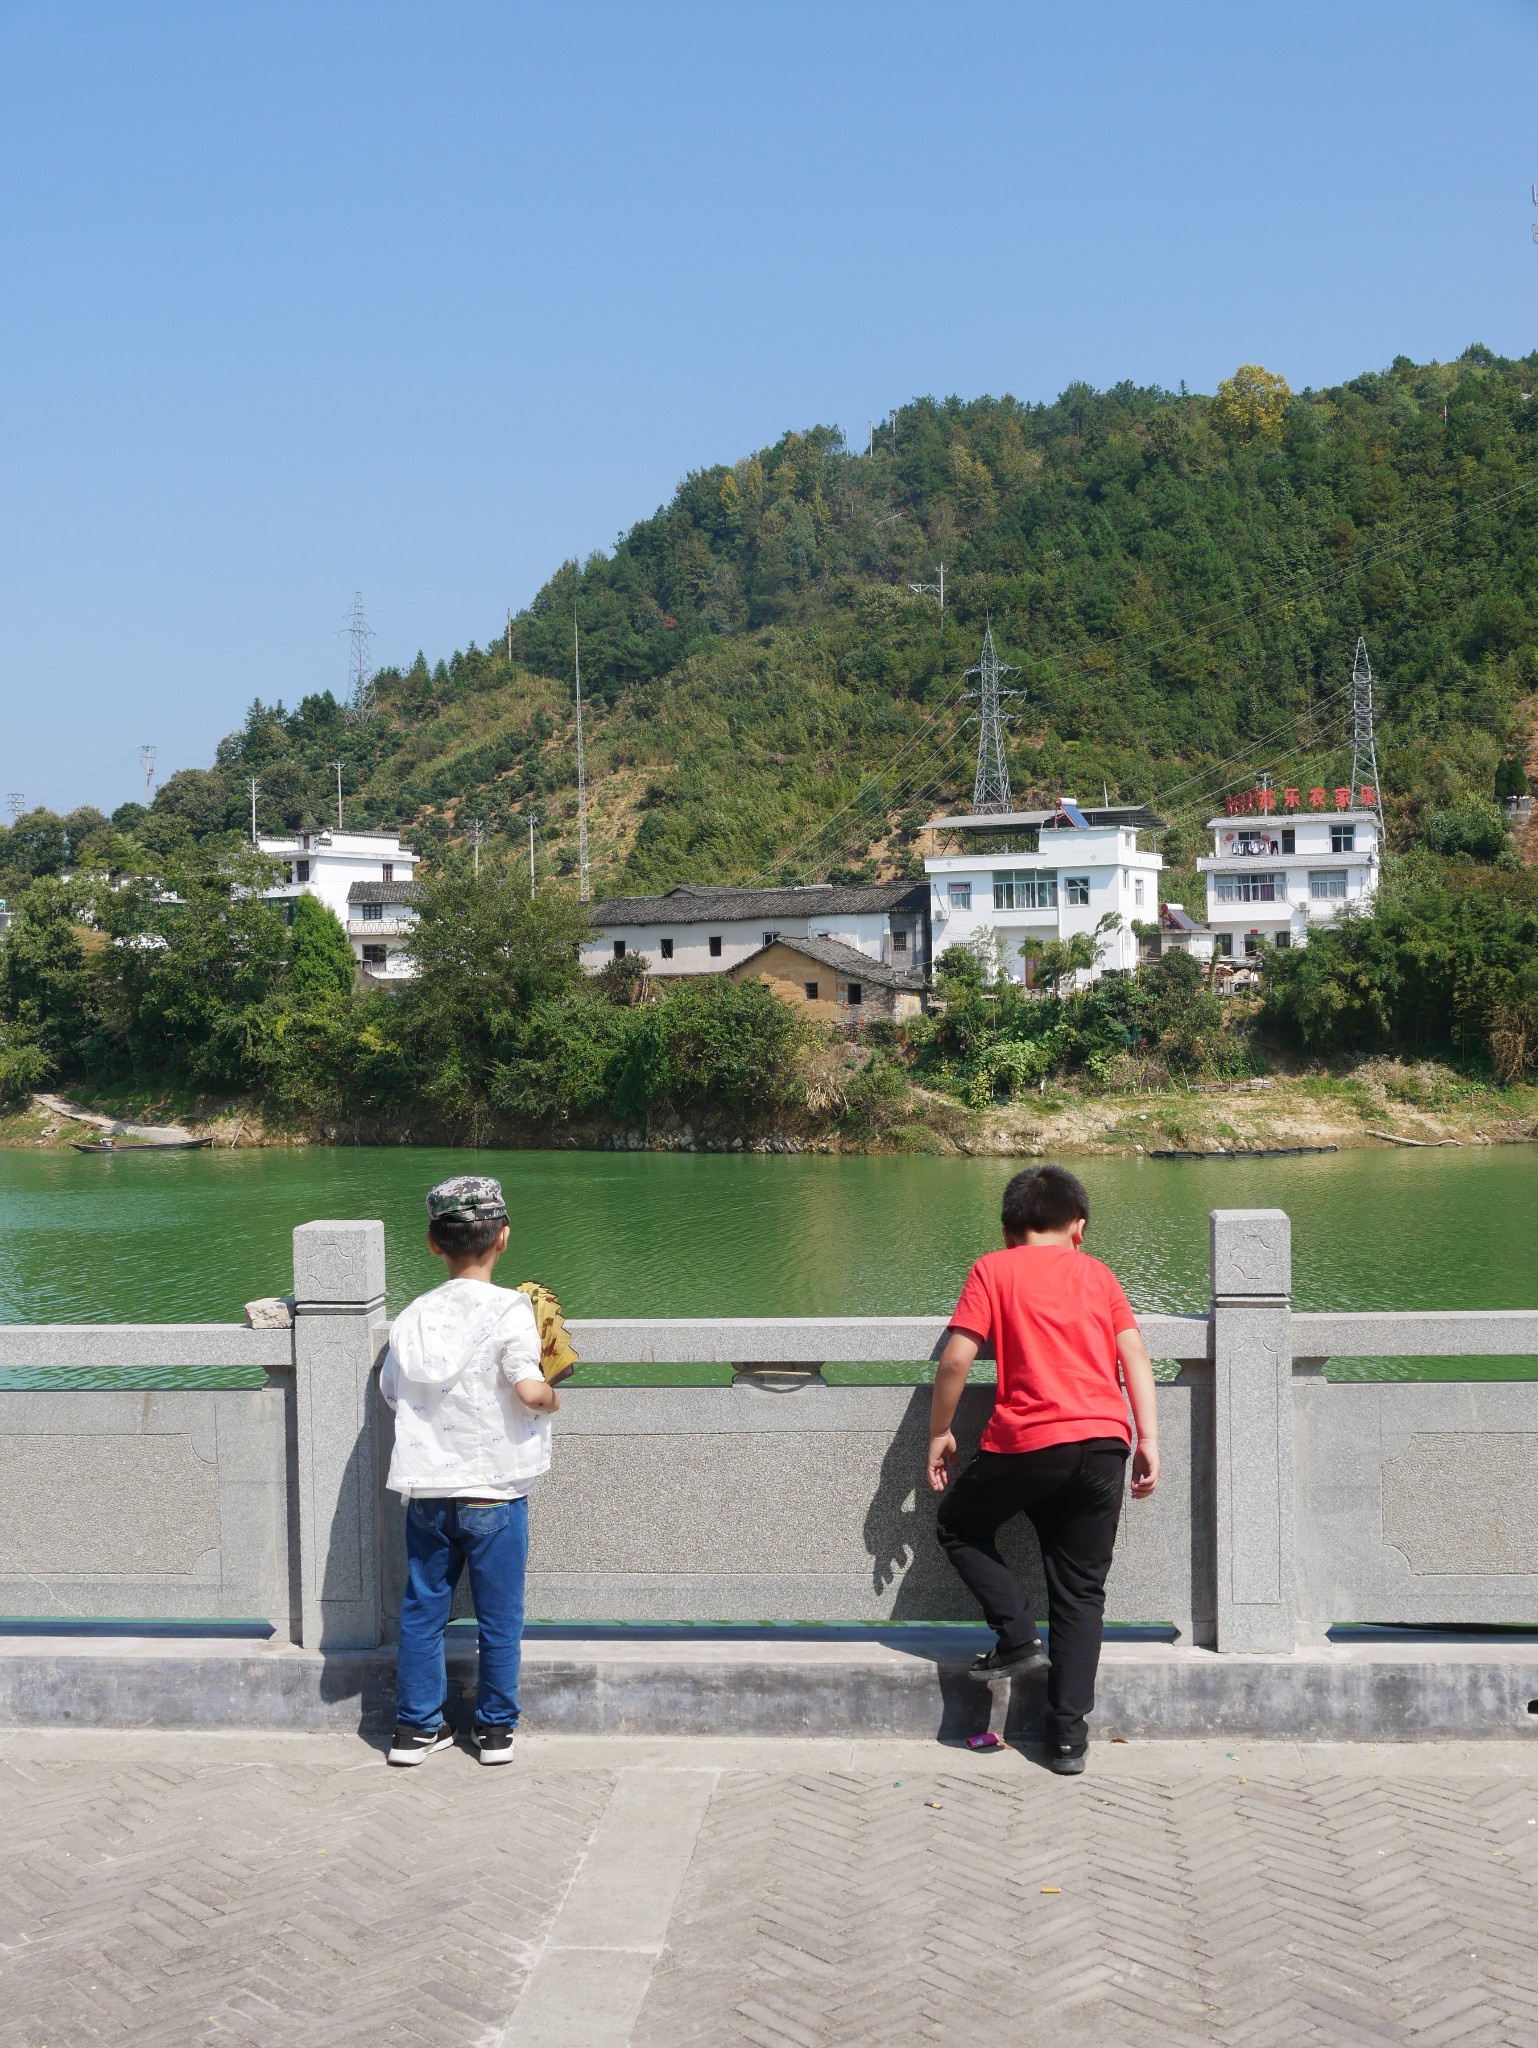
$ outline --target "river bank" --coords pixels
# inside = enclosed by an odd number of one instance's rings
[[[976,1112],[943,1095],[914,1086],[858,1128],[820,1125],[812,1119],[749,1135],[677,1121],[641,1129],[610,1125],[540,1131],[496,1130],[483,1134],[481,1146],[510,1150],[817,1153],[1008,1157],[1133,1155],[1156,1152],[1245,1153],[1303,1148],[1382,1149],[1392,1146],[1473,1146],[1538,1142],[1538,1085],[1496,1087],[1439,1064],[1373,1059],[1336,1072],[1277,1074],[1255,1081],[1136,1092],[1093,1093],[1072,1083],[1050,1083],[1021,1099]],[[298,1131],[273,1128],[255,1107],[141,1092],[78,1091],[67,1098],[79,1110],[145,1126],[177,1127],[210,1140],[214,1150],[372,1145],[439,1146],[454,1143],[452,1134],[402,1123],[386,1128]],[[63,1151],[93,1131],[61,1113],[56,1095],[53,1107],[38,1101],[0,1116],[0,1149]]]

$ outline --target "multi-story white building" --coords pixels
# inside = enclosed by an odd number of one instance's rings
[[[1306,945],[1311,928],[1332,923],[1345,909],[1369,909],[1378,884],[1382,824],[1374,808],[1302,808],[1302,792],[1262,790],[1235,800],[1236,810],[1207,822],[1214,835],[1214,852],[1196,863],[1206,877],[1208,925],[1217,933],[1220,952],[1229,957],[1253,956],[1261,938],[1280,948]],[[1350,791],[1312,791],[1309,798],[1350,797]]]
[[[1101,934],[1095,967],[1083,978],[1092,981],[1108,971],[1134,971],[1140,953],[1133,920],[1152,922],[1159,915],[1160,854],[1138,848],[1138,830],[1159,830],[1163,822],[1141,807],[1104,807],[1079,811],[1086,824],[1074,825],[1062,810],[959,815],[940,819],[929,827],[937,843],[972,840],[963,850],[936,852],[924,860],[931,890],[930,913],[935,958],[958,943],[992,955],[998,974],[1029,986],[1031,971],[1027,944],[1093,933],[1110,912],[1120,917],[1120,925]]]
[[[287,865],[288,879],[266,892],[267,900],[284,904],[305,893],[316,895],[334,911],[345,928],[358,963],[371,976],[386,979],[408,978],[413,973],[406,944],[417,915],[414,906],[416,854],[394,833],[329,828],[282,835],[258,835],[258,850]]]
[[[923,973],[929,966],[928,891],[923,883],[898,882],[868,886],[810,885],[801,887],[758,889],[680,885],[662,896],[609,899],[591,905],[592,936],[581,947],[582,966],[595,973],[612,960],[638,955],[657,977],[726,972],[779,939],[827,939],[841,944],[883,965]]]

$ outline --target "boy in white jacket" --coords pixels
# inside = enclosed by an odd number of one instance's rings
[[[550,1417],[560,1402],[542,1374],[540,1341],[528,1296],[492,1284],[492,1272],[510,1234],[501,1185],[487,1176],[460,1176],[438,1185],[427,1195],[429,1248],[448,1265],[449,1280],[411,1303],[393,1322],[380,1388],[395,1414],[394,1446],[387,1485],[407,1497],[407,1580],[401,1608],[397,1679],[397,1724],[387,1760],[393,1765],[414,1765],[455,1740],[443,1711],[447,1692],[444,1643],[455,1587],[467,1566],[479,1631],[479,1672],[473,1737],[482,1765],[510,1762],[516,1721],[528,1536],[527,1494],[550,1464]]]

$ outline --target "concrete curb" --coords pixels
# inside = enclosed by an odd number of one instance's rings
[[[1039,1724],[1044,1691],[1041,1677],[985,1685],[966,1669],[983,1633],[911,1630],[860,1640],[534,1638],[525,1644],[522,1691],[529,1726],[558,1733],[722,1736],[925,1736],[956,1741],[987,1728],[1029,1739]],[[1384,1741],[1538,1738],[1538,1641],[1332,1645],[1291,1653],[1225,1655],[1160,1643],[1108,1643],[1101,1668],[1096,1728],[1100,1736]],[[287,1731],[381,1731],[393,1717],[393,1651],[322,1655],[286,1644],[28,1637],[0,1640],[0,1725]],[[464,1717],[475,1666],[473,1644],[450,1651],[451,1712]]]

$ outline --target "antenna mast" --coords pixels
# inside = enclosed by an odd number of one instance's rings
[[[370,658],[370,643],[374,635],[366,620],[361,592],[355,592],[349,614],[351,693],[349,713],[355,723],[366,724],[375,714],[376,702]]]
[[[993,814],[1009,812],[1013,807],[1004,743],[1004,700],[1017,694],[1000,686],[1002,677],[1019,672],[1018,668],[998,660],[990,625],[986,629],[979,663],[965,672],[968,677],[977,677],[978,687],[973,694],[980,707],[976,718],[980,728],[978,756],[972,806],[973,813]]]
[[[153,801],[154,783],[154,774],[156,759],[156,748],[152,745],[141,745],[140,751],[145,777],[145,804],[148,808]]]
[[[580,671],[580,647],[578,625],[574,614],[574,663],[576,694],[576,730],[579,828],[579,901],[589,901],[589,854],[585,778],[583,711]]]
[[[1364,637],[1359,636],[1352,672],[1352,755],[1351,781],[1353,805],[1359,803],[1363,786],[1370,786],[1372,791],[1371,808],[1376,811],[1381,834],[1383,823],[1381,793],[1375,747],[1372,674]]]

